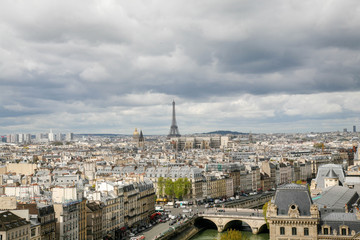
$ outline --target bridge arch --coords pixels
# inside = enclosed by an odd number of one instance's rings
[[[246,223],[251,229],[252,233],[255,234],[259,233],[260,230],[265,231],[263,230],[267,228],[266,223],[263,219],[252,219],[228,217],[221,216],[207,217],[204,216],[203,219],[215,224],[219,232],[223,232],[224,230],[229,228],[229,225],[231,225],[231,222],[237,223],[242,222]]]
[[[259,227],[258,232],[259,233],[269,232],[268,225],[265,223]]]
[[[212,220],[201,217],[200,217],[196,219],[194,223],[195,227],[202,228],[210,229],[214,229],[218,230],[218,227],[216,223]]]
[[[223,228],[223,231],[230,229],[240,230],[244,230],[243,227],[244,227],[243,224],[244,223],[248,226],[246,227],[250,227],[245,221],[239,220],[233,219],[235,220],[232,220],[226,223]]]
[[[267,227],[266,223],[264,223],[262,224],[257,221],[250,220],[246,219],[232,219],[234,220],[230,220],[223,226],[222,231],[224,231],[228,229],[245,230],[245,231],[248,230],[252,232],[254,234],[256,234],[262,231],[262,232],[266,231]]]

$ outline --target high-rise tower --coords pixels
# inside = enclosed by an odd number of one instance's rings
[[[176,121],[175,108],[175,101],[173,101],[172,104],[173,108],[172,115],[172,123],[170,129],[169,136],[168,134],[169,139],[171,137],[178,137],[182,136],[180,135]]]

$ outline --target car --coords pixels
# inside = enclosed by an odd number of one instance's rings
[[[169,223],[169,225],[173,225],[177,222],[175,219],[173,220]]]
[[[225,209],[218,209],[217,212],[225,212]]]

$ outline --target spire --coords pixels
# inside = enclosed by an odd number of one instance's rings
[[[169,136],[168,134],[169,139],[171,137],[178,137],[182,136],[180,135],[176,121],[175,108],[175,101],[173,100],[172,104],[173,108],[172,115],[172,123],[170,129]]]

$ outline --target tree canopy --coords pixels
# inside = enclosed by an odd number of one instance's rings
[[[245,236],[240,232],[241,231],[229,229],[226,233],[222,234],[220,240],[246,240],[249,238]]]
[[[174,182],[169,178],[168,177],[165,181],[163,178],[159,178],[158,181],[158,190],[160,195],[164,192],[167,197],[170,198],[176,197],[176,198],[181,200],[190,193],[191,187],[191,182],[186,178],[179,178],[175,181]]]

